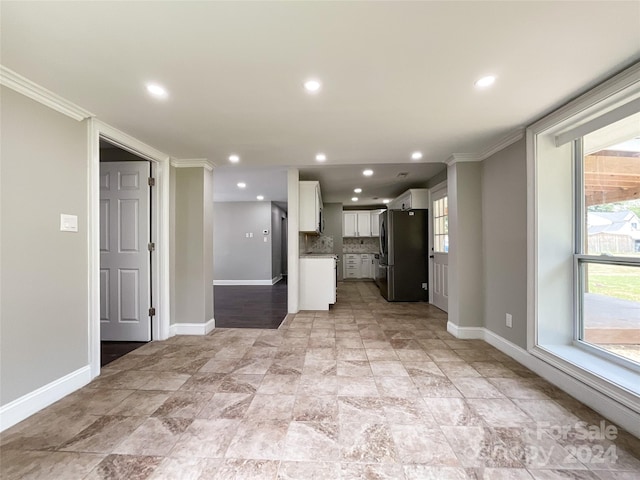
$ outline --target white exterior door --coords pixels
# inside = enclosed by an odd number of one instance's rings
[[[133,161],[129,162],[105,162],[100,164],[100,298],[101,340],[116,341],[151,341],[150,296],[150,254],[148,248],[150,240],[150,188],[148,184],[150,173],[150,163],[145,161]]]
[[[448,312],[448,250],[449,246],[448,227],[448,202],[447,191],[446,187],[432,193],[431,200],[431,207],[433,223],[431,244],[432,248],[431,258],[432,262],[432,279],[431,283],[432,295],[432,303],[443,311]]]

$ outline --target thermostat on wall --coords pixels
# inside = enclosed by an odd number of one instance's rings
[[[73,232],[78,232],[78,218],[76,215],[60,214],[60,231]]]

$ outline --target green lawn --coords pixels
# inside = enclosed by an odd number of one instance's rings
[[[640,302],[640,268],[626,266],[595,264],[588,264],[588,290],[589,292],[626,300]]]

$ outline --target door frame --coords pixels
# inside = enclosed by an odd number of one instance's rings
[[[429,303],[433,305],[433,293],[434,271],[434,262],[431,256],[433,253],[434,228],[433,215],[433,208],[432,204],[434,195],[442,190],[448,190],[448,185],[447,180],[445,180],[430,188],[428,197],[429,201],[428,224],[428,267]]]
[[[94,118],[90,118],[88,124],[88,213],[88,253],[89,257],[88,286],[88,317],[89,321],[88,336],[88,350],[92,379],[100,374],[101,357],[100,334],[100,249],[99,238],[100,218],[99,203],[100,199],[99,178],[100,167],[99,163],[100,155],[99,142],[101,137],[121,148],[151,162],[151,173],[156,182],[151,195],[151,236],[157,247],[151,254],[152,270],[150,285],[152,289],[156,316],[152,317],[152,340],[163,340],[169,338],[170,311],[169,205],[170,173],[170,157],[129,135]]]

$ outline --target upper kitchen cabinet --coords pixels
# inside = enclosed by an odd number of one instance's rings
[[[378,210],[374,210],[370,212],[371,222],[371,236],[373,237],[377,237],[380,235],[380,231],[379,218],[381,213],[385,211],[384,209],[380,209]]]
[[[372,237],[372,230],[371,215],[370,211],[347,211],[343,213],[343,237]]]
[[[299,231],[305,233],[312,233],[319,234],[323,232],[324,228],[323,205],[319,181],[299,181]]]
[[[405,192],[389,203],[389,209],[392,210],[427,209],[429,208],[429,200],[428,189],[410,189]]]

